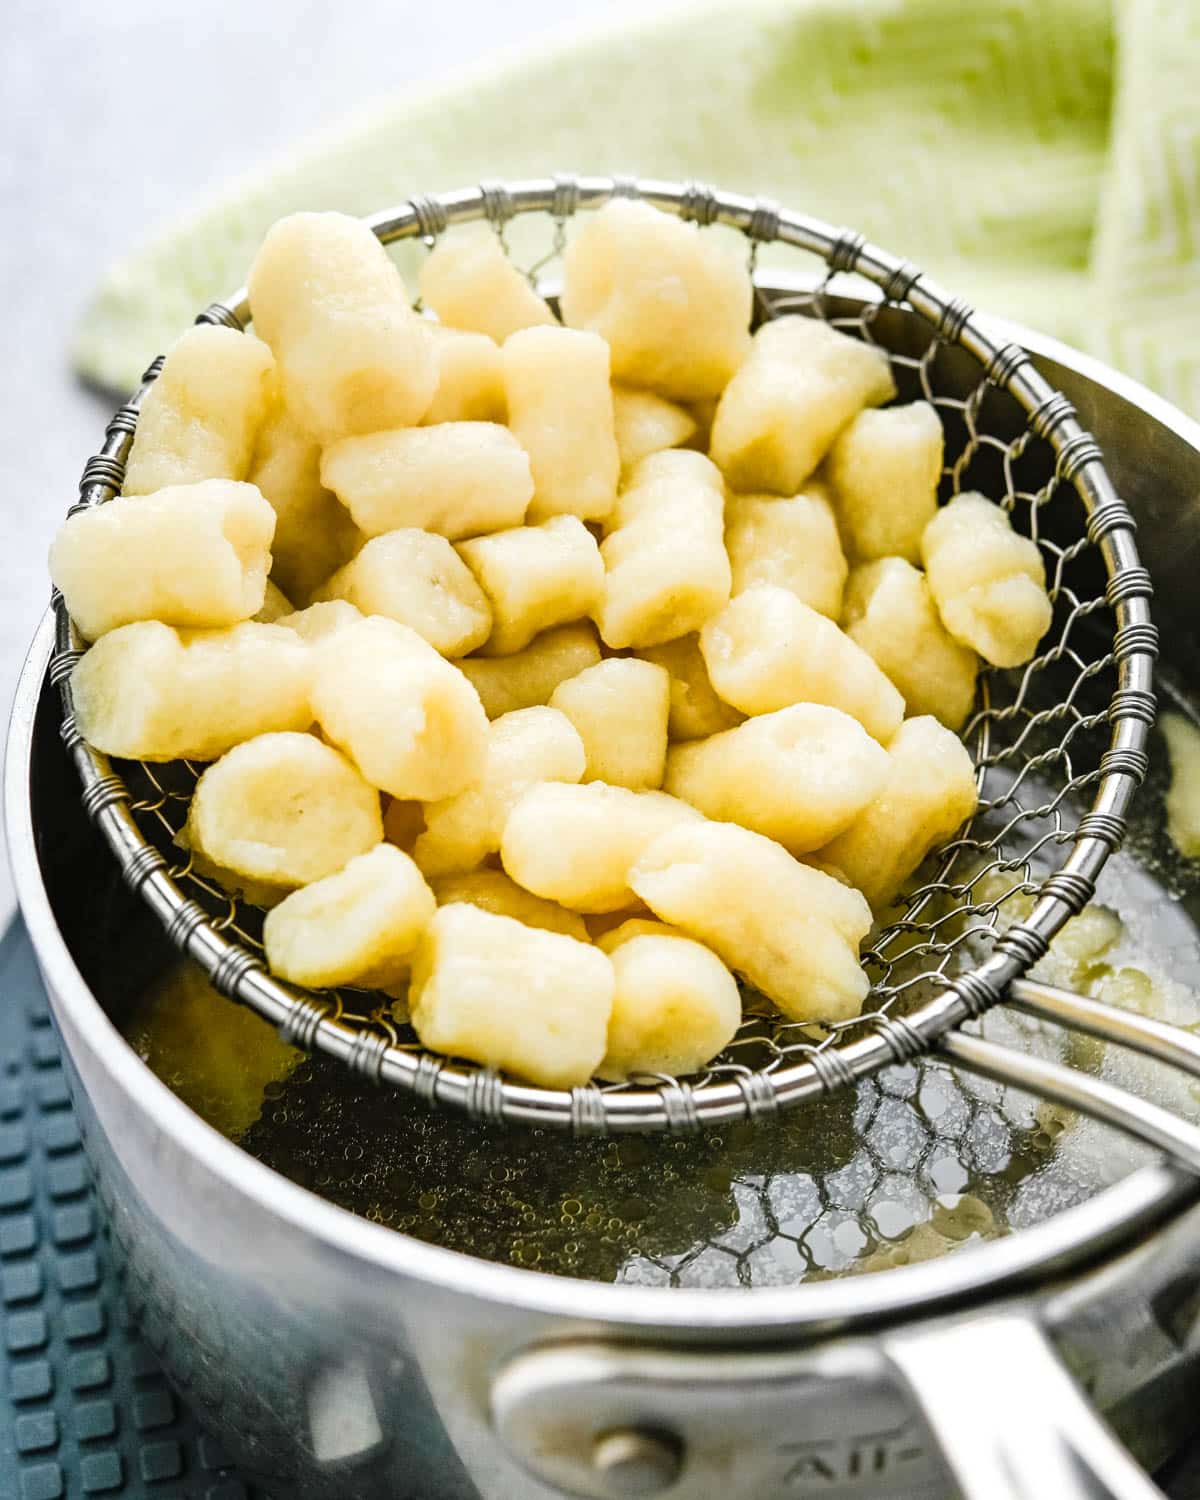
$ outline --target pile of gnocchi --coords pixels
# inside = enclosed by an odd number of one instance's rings
[[[975,768],[958,735],[971,710],[981,661],[1008,668],[1031,659],[1052,618],[1040,554],[983,495],[963,493],[938,508],[944,432],[931,404],[900,405],[885,354],[812,318],[782,315],[751,334],[752,286],[744,261],[724,240],[638,202],[618,199],[587,219],[566,249],[560,317],[511,263],[486,225],[447,232],[422,264],[419,314],[393,262],[364,223],[330,212],[291,215],[268,232],[249,275],[254,334],[203,325],[177,341],[142,405],[121,498],[69,518],[51,548],[51,573],[88,648],[71,677],[77,725],[92,747],[119,758],[204,762],[180,839],[196,870],[265,910],[264,953],[274,975],[304,987],[359,986],[396,997],[424,1046],[551,1088],[699,1071],[729,1043],[743,1018],[738,975],[794,1021],[852,1019],[869,992],[859,950],[876,916],[976,808]]]

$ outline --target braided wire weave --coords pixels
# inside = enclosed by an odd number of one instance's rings
[[[862,1017],[822,1027],[787,1022],[752,994],[740,1033],[702,1075],[684,1080],[661,1077],[561,1091],[514,1084],[489,1069],[424,1053],[410,1029],[394,1020],[387,997],[354,990],[308,994],[273,979],[262,959],[261,916],[193,868],[174,844],[201,766],[111,763],[84,742],[74,722],[69,675],[84,646],[56,592],[56,651],[49,670],[63,700],[62,738],[82,778],[84,806],[111,844],[127,882],[156,912],[173,944],[202,965],[217,989],[256,1010],[296,1046],[328,1053],[368,1077],[490,1120],[564,1127],[575,1131],[692,1130],[704,1125],[759,1118],[920,1055],[949,1028],[986,1011],[1044,952],[1063,923],[1090,901],[1098,873],[1124,836],[1128,805],[1146,770],[1156,639],[1149,611],[1151,581],[1136,552],[1133,520],[1109,480],[1098,445],[1018,345],[993,340],[966,301],[943,292],[915,266],[879,250],[859,234],[702,184],[559,176],[419,197],[368,221],[383,242],[431,247],[450,226],[483,218],[536,286],[548,293],[573,220],[618,196],[638,197],[716,233],[741,235],[756,287],[757,317],[793,312],[818,317],[887,351],[902,399],[932,401],[947,429],[943,496],[973,487],[999,502],[1042,552],[1055,619],[1035,659],[1017,673],[985,672],[965,739],[977,766],[981,806],[969,825],[927,862],[863,953],[873,987]],[[76,508],[104,503],[118,495],[140,403],[162,366],[160,357],[108,426],[102,450],[85,467]],[[196,320],[244,329],[250,312],[244,290]],[[811,274],[766,277],[759,264],[761,248],[785,252]]]

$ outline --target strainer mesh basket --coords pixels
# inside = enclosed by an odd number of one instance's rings
[[[873,988],[861,1018],[823,1026],[791,1024],[749,993],[744,1024],[728,1049],[701,1075],[554,1091],[515,1084],[484,1068],[426,1053],[386,996],[361,991],[303,992],[272,979],[262,958],[261,915],[197,872],[175,842],[202,765],[110,762],[83,742],[72,719],[69,675],[83,647],[57,595],[58,648],[50,671],[64,698],[63,736],[84,780],[84,805],[111,842],[128,881],[156,911],[173,942],[202,964],[218,989],[259,1011],[290,1043],[331,1053],[368,1076],[485,1118],[569,1127],[578,1132],[691,1127],[766,1114],[921,1054],[949,1028],[986,1010],[1042,955],[1060,926],[1090,900],[1097,874],[1124,834],[1127,804],[1146,770],[1145,740],[1154,716],[1149,576],[1136,557],[1131,517],[1107,478],[1101,453],[1066,399],[1040,376],[1022,347],[990,336],[967,303],[938,290],[917,268],[869,245],[861,235],[778,209],[773,203],[699,186],[605,178],[558,177],[417,198],[369,222],[409,272],[450,225],[484,218],[532,283],[549,296],[574,220],[618,195],[637,196],[704,227],[702,233],[740,236],[755,281],[758,318],[794,313],[815,317],[887,351],[902,401],[924,398],[937,408],[947,435],[942,497],[972,488],[999,502],[1042,553],[1055,617],[1035,659],[1018,672],[985,671],[964,739],[977,767],[981,805],[968,826],[926,863],[863,950]],[[108,502],[119,492],[140,400],[162,366],[161,358],[148,369],[142,389],[111,421],[103,450],[84,469],[79,507]],[[249,315],[244,292],[197,319],[242,328]]]

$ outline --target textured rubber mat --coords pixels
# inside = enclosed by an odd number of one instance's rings
[[[104,1240],[44,994],[24,929],[15,923],[0,942],[0,1435],[0,1500],[69,1500],[90,1496],[153,1497],[157,1500],[250,1500],[254,1492],[239,1480],[217,1442],[202,1431],[164,1380],[152,1352],[130,1326]]]

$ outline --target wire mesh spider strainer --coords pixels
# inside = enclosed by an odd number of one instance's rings
[[[703,1075],[556,1091],[515,1084],[489,1069],[430,1055],[392,1015],[387,997],[353,991],[302,993],[270,977],[261,958],[260,915],[196,872],[173,846],[199,767],[113,764],[84,743],[73,723],[69,678],[82,644],[57,596],[57,651],[50,670],[64,701],[63,737],[84,781],[84,805],[109,839],[127,880],[157,914],[174,944],[200,963],[218,989],[255,1009],[295,1045],[327,1052],[368,1077],[487,1119],[565,1127],[581,1132],[676,1129],[768,1115],[938,1046],[956,1060],[1112,1119],[1200,1165],[1200,1133],[1098,1081],[993,1046],[956,1028],[1002,1000],[1196,1069],[1192,1039],[1022,979],[1064,923],[1091,899],[1097,874],[1124,835],[1126,810],[1146,768],[1155,632],[1149,617],[1150,578],[1136,556],[1132,519],[1108,479],[1099,448],[1019,346],[990,338],[966,302],[941,292],[915,267],[869,245],[862,236],[741,196],[698,186],[623,179],[558,177],[421,197],[369,221],[382,241],[432,244],[449,225],[483,218],[544,291],[575,217],[622,193],[744,240],[763,318],[791,311],[821,318],[888,351],[902,398],[933,401],[947,431],[946,494],[973,487],[999,501],[1042,550],[1056,617],[1036,659],[1018,674],[986,673],[965,738],[977,764],[982,802],[973,822],[929,861],[863,956],[874,983],[863,1017],[824,1028],[787,1022],[752,1000],[739,1035]],[[119,492],[140,401],[162,367],[152,364],[137,395],[112,418],[103,449],[84,469],[79,507],[107,502]],[[784,246],[815,275],[770,279],[757,267],[761,246]],[[197,320],[242,328],[250,313],[244,291]],[[1025,920],[1009,921],[1013,901],[1036,898]]]

